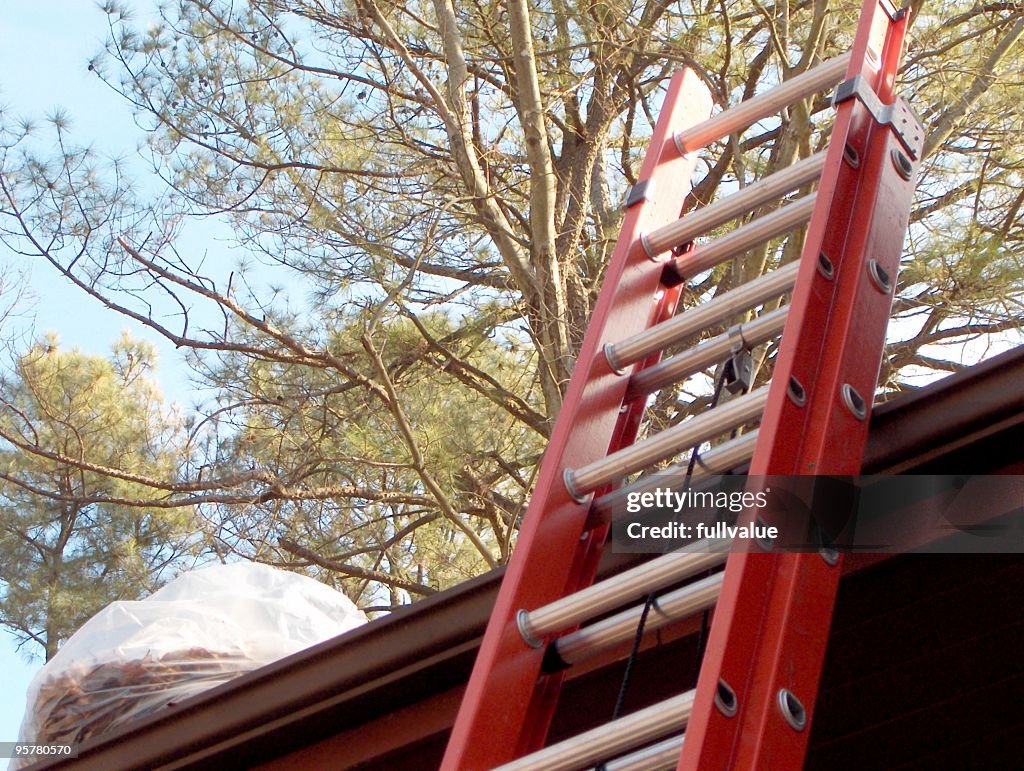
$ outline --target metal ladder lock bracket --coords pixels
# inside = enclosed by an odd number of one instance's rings
[[[853,48],[711,118],[710,92],[689,69],[672,77],[639,179],[627,197],[623,225],[497,599],[441,765],[448,771],[551,771],[599,767],[605,770],[801,768],[842,561],[830,555],[730,548],[728,540],[699,541],[594,583],[612,519],[630,494],[654,490],[666,474],[688,474],[681,454],[732,431],[734,436],[702,454],[692,480],[750,463],[750,475],[858,474],[923,140],[920,123],[893,91],[908,18],[885,0],[865,0]],[[546,738],[564,680],[574,667],[630,643],[642,621],[644,634],[714,609],[696,687],[551,745]],[[829,148],[680,219],[698,150],[837,84]],[[675,310],[686,280],[805,225],[807,230],[801,258],[677,315]],[[735,398],[637,442],[648,395],[726,361],[733,361]],[[781,336],[770,384],[750,389],[743,353]],[[693,248],[677,248],[817,182],[817,189]],[[719,324],[728,331],[662,360],[663,352]],[[735,319],[786,294],[790,301],[747,322]],[[677,464],[622,485],[631,475],[667,461]]]

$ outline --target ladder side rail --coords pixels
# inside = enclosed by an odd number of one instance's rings
[[[636,334],[673,309],[678,290],[669,293],[661,288],[660,271],[645,254],[639,236],[678,218],[680,203],[689,191],[696,157],[679,155],[672,140],[672,134],[706,118],[711,112],[711,94],[693,71],[685,71],[672,78],[650,148],[631,198],[644,197],[627,208],[620,234],[537,479],[536,485],[449,740],[442,768],[451,771],[492,768],[534,748],[541,741],[553,707],[536,705],[537,697],[551,702],[558,693],[557,675],[535,690],[544,651],[526,644],[514,623],[518,609],[540,607],[593,579],[579,573],[592,572],[597,562],[585,530],[589,505],[570,499],[562,480],[564,470],[589,463],[604,455],[615,438],[628,442],[620,408],[628,380],[612,371],[601,352],[604,344]]]
[[[864,105],[851,100],[839,104],[829,154],[819,189],[819,206],[811,219],[793,299],[751,468],[750,475],[855,474],[859,472],[893,291],[882,291],[869,275],[869,260],[876,260],[894,284],[913,194],[917,162],[901,173],[893,153],[904,147],[887,125],[876,123]],[[842,562],[833,555],[738,551],[730,555],[678,767],[689,771],[711,769],[800,768],[803,763]],[[887,1],[865,0],[847,78],[862,75],[885,105],[893,102],[893,87],[907,25],[906,12],[894,14]],[[738,713],[728,717],[713,706],[714,694],[721,680],[737,693]],[[854,415],[841,396],[843,385],[850,384],[864,399],[864,415]],[[798,406],[786,393],[791,375],[805,388],[806,403]],[[818,254],[825,253],[836,268],[831,280],[817,271]],[[847,142],[859,150],[857,169],[842,159]]]
[[[543,746],[556,711],[563,682],[569,671],[564,670],[547,673],[538,683],[526,712],[528,719],[520,739],[517,756],[531,752]],[[611,524],[594,525],[588,511],[578,547],[573,557],[569,574],[569,582],[563,590],[562,597],[577,593],[593,584]],[[643,402],[633,402],[620,410],[609,446],[609,452],[629,446],[637,436],[645,408]],[[674,316],[683,287],[679,285],[670,288],[660,287],[655,294],[655,311],[648,329],[656,327]],[[650,353],[637,363],[636,370],[642,370],[657,363],[661,357],[661,351]],[[593,498],[588,503],[588,509],[593,508]],[[515,621],[519,627],[519,610]],[[608,347],[605,342],[602,352]],[[620,368],[613,368],[620,374]],[[521,637],[524,630],[520,628]]]

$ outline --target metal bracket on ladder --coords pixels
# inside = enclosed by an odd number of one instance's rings
[[[651,199],[654,191],[654,179],[645,179],[636,183],[630,187],[627,193],[623,208],[628,209],[638,204]]]
[[[744,337],[742,324],[738,324],[728,330],[727,334],[730,342],[730,357],[727,361],[722,375],[726,389],[735,394],[749,391],[753,384],[753,359],[750,345]]]
[[[892,104],[884,105],[862,75],[858,74],[837,86],[833,98],[833,106],[837,106],[851,99],[857,99],[869,112],[878,124],[889,126],[898,138],[911,159],[918,160],[924,141],[924,133],[919,119],[904,98],[898,97]]]

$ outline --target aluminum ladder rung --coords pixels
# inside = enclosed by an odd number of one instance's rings
[[[574,499],[582,501],[586,495],[608,483],[663,460],[684,449],[694,446],[760,417],[769,389],[765,386],[749,394],[739,397],[663,431],[641,442],[624,448],[577,469],[565,469],[563,479],[566,489]]]
[[[604,355],[612,369],[619,372],[653,352],[663,350],[673,343],[687,338],[700,331],[789,291],[795,283],[800,263],[795,261],[746,283],[703,304],[688,310],[617,343],[605,344]]]
[[[532,611],[520,610],[516,620],[521,634],[531,644],[539,645],[542,638],[552,633],[564,630],[595,617],[624,603],[723,563],[727,556],[729,541],[722,539],[705,539],[645,563]]]
[[[756,182],[734,194],[669,224],[641,236],[642,245],[648,256],[655,260],[662,252],[688,243],[718,226],[743,215],[763,204],[780,198],[785,194],[819,178],[824,164],[827,151],[823,150],[780,171]]]
[[[684,155],[707,145],[779,112],[783,108],[804,97],[826,89],[840,82],[846,72],[851,55],[847,52],[826,61],[786,81],[772,89],[732,107],[689,129],[676,133],[673,138],[678,152]]]
[[[631,378],[626,395],[627,400],[636,399],[691,376],[721,362],[729,356],[735,342],[746,349],[758,345],[780,335],[784,328],[790,307],[786,305],[769,312],[749,322],[735,325],[727,332],[703,342],[691,349],[662,361],[637,373]]]
[[[680,754],[685,735],[680,734],[606,762],[599,767],[593,767],[590,771],[651,771],[675,771]]]
[[[596,499],[592,506],[588,527],[612,520],[616,512],[624,512],[628,497],[632,494],[640,494],[668,486],[671,480],[681,480],[686,478],[687,465],[674,465],[605,494]],[[759,430],[755,429],[734,439],[731,439],[699,455],[700,462],[696,465],[690,478],[691,482],[713,474],[725,473],[750,460],[753,455]]]
[[[554,646],[559,658],[567,665],[573,665],[607,648],[634,639],[645,604],[640,604],[557,639]],[[714,605],[720,596],[724,573],[720,572],[658,597],[649,611],[645,625],[645,631],[653,631],[675,621],[687,618]]]
[[[806,223],[812,215],[817,193],[811,193],[764,216],[758,218],[705,245],[675,258],[676,271],[682,276],[691,277],[710,269],[725,261],[739,256],[753,248]]]
[[[508,763],[499,766],[495,771],[571,771],[624,752],[684,727],[689,720],[693,708],[694,691],[692,690],[671,698]]]

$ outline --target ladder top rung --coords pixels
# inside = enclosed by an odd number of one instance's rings
[[[691,128],[675,134],[674,141],[679,154],[684,154],[696,150],[778,112],[783,108],[802,98],[837,84],[846,72],[851,54],[847,52],[821,63],[767,91],[726,110]]]

